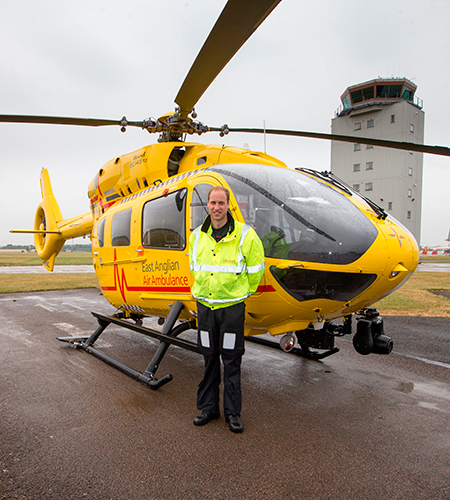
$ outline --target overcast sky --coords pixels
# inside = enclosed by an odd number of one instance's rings
[[[408,77],[418,86],[416,95],[422,99],[425,113],[425,143],[450,146],[450,101],[447,90],[450,79],[450,2],[446,0],[380,0],[374,3],[362,0],[319,0],[315,1],[283,0],[218,77],[197,104],[198,119],[210,126],[257,127],[277,128],[330,132],[331,120],[340,103],[340,96],[348,86],[379,77]],[[192,63],[225,4],[225,0],[76,0],[18,0],[14,2],[0,1],[0,65],[0,114],[28,114],[120,119],[125,114],[130,121],[157,116],[174,109],[174,99]],[[33,243],[32,235],[9,235],[9,229],[33,229],[35,209],[40,201],[39,175],[42,167],[48,168],[54,192],[65,218],[88,211],[87,186],[99,168],[110,159],[156,141],[157,137],[132,127],[124,134],[116,127],[88,128],[71,126],[0,124],[0,180],[1,192],[0,245]],[[445,245],[450,225],[449,200],[450,158],[425,155],[421,245]],[[330,142],[312,139],[267,137],[267,152],[289,164],[322,170],[330,168]],[[254,150],[264,150],[263,137],[236,134],[221,138],[214,132],[195,139],[200,142],[242,146],[246,143]]]

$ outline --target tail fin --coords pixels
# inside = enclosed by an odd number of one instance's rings
[[[57,230],[57,223],[63,219],[58,203],[54,196],[47,169],[42,169],[40,181],[42,198],[43,198],[37,209],[36,213],[34,226],[35,230],[40,232],[35,233],[35,245],[38,256],[42,259],[43,265],[47,270],[52,271],[54,266],[55,259],[63,247],[65,242],[60,231]]]
[[[57,200],[54,196],[47,169],[42,169],[40,181],[41,186],[42,200],[37,209],[33,231],[11,231],[14,232],[25,232],[34,233],[36,252],[41,259],[44,267],[49,271],[53,271],[55,260],[57,256],[63,247],[66,240],[73,238],[91,234],[93,226],[93,218],[91,212],[87,212],[77,217],[64,220],[61,213]]]

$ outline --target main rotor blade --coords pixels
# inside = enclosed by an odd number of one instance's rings
[[[277,5],[282,0],[229,0],[222,12],[204,44],[184,81],[175,100],[181,109],[180,118],[184,120],[202,95],[216,77],[239,49]]]
[[[450,148],[442,146],[436,146],[419,144],[408,142],[395,141],[380,139],[368,138],[335,134],[300,131],[269,129],[241,128],[226,128],[229,132],[252,133],[291,136],[304,137],[331,140],[341,142],[347,142],[359,144],[363,144],[410,151],[446,156],[450,156]],[[222,128],[209,127],[209,131],[221,132]]]
[[[102,119],[84,118],[66,117],[19,115],[0,115],[0,122],[13,123],[47,124],[75,125],[80,126],[90,126],[95,127],[102,126],[119,125],[124,126],[123,120],[114,120]],[[142,122],[130,122],[126,121],[126,125],[140,127],[142,127]]]

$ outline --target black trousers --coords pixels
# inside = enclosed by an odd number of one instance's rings
[[[199,303],[197,304],[198,310],[198,345],[204,357],[204,376],[198,388],[197,399],[197,406],[199,410],[206,410],[212,413],[219,413],[220,409],[219,398],[219,387],[221,380],[220,356],[223,362],[224,388],[223,404],[225,417],[235,415],[240,416],[242,403],[241,384],[241,360],[244,353],[244,330],[245,304],[242,302],[237,304],[223,308],[213,310]]]

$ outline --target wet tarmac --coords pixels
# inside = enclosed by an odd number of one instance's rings
[[[450,263],[443,262],[423,261],[425,262],[420,262],[419,266],[417,268],[418,271],[433,272],[450,272]]]
[[[57,341],[56,336],[89,334],[98,326],[89,311],[112,314],[111,308],[97,290],[65,291],[0,295],[0,499],[129,499],[288,499],[343,500],[450,499],[450,318],[385,318],[385,330],[394,340],[394,353],[388,356],[361,356],[354,350],[350,338],[336,339],[340,352],[321,361],[312,361],[248,342],[243,364],[244,409],[242,414],[245,430],[240,436],[229,431],[223,417],[200,428],[194,426],[196,387],[202,376],[202,359],[198,354],[171,346],[156,375],[172,374],[175,379],[155,392],[83,351]],[[98,348],[141,371],[145,369],[159,343],[111,325],[98,340]],[[191,330],[182,336],[193,339],[195,335]]]

